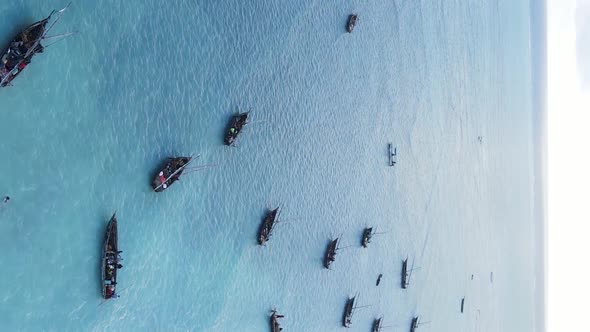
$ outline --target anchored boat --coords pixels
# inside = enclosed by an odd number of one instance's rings
[[[408,258],[406,258],[402,263],[401,282],[401,287],[402,289],[406,289],[409,285],[409,276],[407,268]]]
[[[338,249],[338,243],[340,239],[341,238],[335,238],[337,239],[331,240],[326,249],[326,251],[324,257],[324,266],[326,269],[330,269],[330,267],[331,263],[335,261],[336,253]]]
[[[117,270],[122,267],[119,263],[119,254],[122,252],[118,250],[118,235],[116,214],[115,212],[109,221],[106,232],[103,253],[103,257],[101,266],[102,294],[105,299],[110,299],[118,297],[116,294],[117,274]]]
[[[418,323],[419,317],[417,316],[412,319],[410,328],[410,332],[415,332],[419,325],[419,321]]]
[[[188,166],[192,159],[192,157],[175,157],[173,158],[168,158],[164,166],[157,174],[154,178],[152,184],[153,190],[157,192],[161,192],[165,190],[178,180],[187,166]]]
[[[394,148],[391,142],[388,144],[389,156],[389,166],[393,166],[396,164],[397,148]]]
[[[376,282],[376,286],[379,286],[380,283],[382,278],[383,274],[379,274],[379,275]]]
[[[264,245],[269,239],[272,234],[273,226],[278,222],[279,206],[276,209],[268,211],[262,221],[259,228],[258,237],[258,241],[259,245]]]
[[[379,318],[374,320],[372,327],[372,332],[380,332],[382,328],[382,317]]]
[[[278,315],[276,309],[273,309],[271,312],[270,322],[271,332],[278,332],[282,331],[282,329],[278,321],[279,318],[284,318],[284,315]]]
[[[344,327],[349,328],[352,322],[352,317],[354,309],[354,305],[356,296],[353,297],[348,299],[344,309],[343,320],[342,322]]]
[[[352,32],[355,27],[357,21],[357,17],[359,17],[355,14],[350,14],[348,20],[346,30],[348,33],[352,33]]]
[[[365,249],[370,242],[373,235],[373,228],[371,227],[369,227],[364,229],[361,241],[362,248],[363,246]]]
[[[232,117],[229,123],[224,140],[224,144],[229,146],[233,146],[237,138],[244,126],[248,123],[248,119],[249,111],[248,112],[240,113]]]
[[[62,17],[64,12],[69,7],[69,3],[66,7],[58,11],[52,11],[48,17],[32,24],[27,27],[16,36],[10,43],[8,47],[2,55],[0,66],[0,87],[5,87],[11,85],[11,83],[30,63],[34,55],[43,52],[45,48],[40,42],[52,39],[56,41],[73,34],[72,32],[54,36],[47,36],[48,33]],[[53,14],[57,14],[57,17],[52,21]]]

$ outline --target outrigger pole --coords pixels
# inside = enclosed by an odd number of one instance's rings
[[[219,165],[215,164],[208,164],[206,165],[198,166],[194,168],[188,169],[187,168],[187,173],[184,174],[191,174],[189,173],[194,172],[209,168],[217,167]]]
[[[413,271],[416,270],[420,269],[420,267],[414,268],[412,263],[412,267],[409,271],[409,273],[407,279],[408,285],[409,283],[409,281],[411,277]]]
[[[62,17],[65,10],[71,5],[71,1],[67,6],[57,12],[59,16],[51,24],[48,28],[44,30],[43,34],[39,37],[33,45],[27,52],[24,57],[25,59],[29,56],[31,52],[35,52],[34,51],[41,40],[45,39],[46,34],[49,32]],[[48,19],[52,16],[55,11],[49,15],[47,19]]]
[[[70,32],[44,38],[45,41],[49,40],[56,39],[55,41],[44,46],[46,48],[70,36],[78,33],[77,31],[74,31]],[[58,39],[56,38],[60,38]]]
[[[74,31],[70,32],[64,33],[57,35],[44,38],[45,40],[49,40],[57,38],[67,37],[69,36],[77,33],[77,31]]]
[[[375,235],[379,235],[386,234],[392,231],[385,231],[383,232],[376,232],[372,234]]]
[[[373,305],[364,305],[366,306],[361,306],[355,307],[352,309],[357,309],[370,307]]]

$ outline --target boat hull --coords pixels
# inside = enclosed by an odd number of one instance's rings
[[[381,324],[382,318],[379,318],[374,320],[372,328],[372,332],[380,332],[381,330]]]
[[[118,248],[118,232],[116,215],[114,214],[109,221],[105,235],[102,260],[101,265],[101,276],[102,284],[101,284],[103,299],[111,299],[115,295],[117,279]]]
[[[330,242],[327,247],[326,250],[324,257],[324,266],[326,269],[330,269],[331,263],[335,261],[335,257],[336,253],[338,239],[337,239],[330,241]]]
[[[31,61],[34,55],[43,51],[43,46],[39,43],[35,41],[43,35],[46,26],[50,17],[46,18],[46,19],[33,23],[22,31],[11,41],[9,45],[2,54],[0,65],[0,87],[4,87],[9,86],[12,81],[21,73]]]
[[[265,245],[268,240],[272,234],[272,231],[278,215],[279,208],[275,209],[267,212],[260,225],[258,232],[258,245]]]
[[[361,241],[361,246],[365,248],[367,248],[368,243],[370,243],[372,235],[372,227],[370,228],[366,228],[364,229]]]
[[[352,313],[354,305],[355,298],[349,298],[347,301],[344,312],[342,322],[343,327],[349,328],[352,322]]]
[[[248,116],[249,112],[240,113],[232,117],[228,125],[224,139],[224,144],[228,146],[234,145],[237,138],[243,128],[247,123]]]
[[[346,30],[348,33],[352,33],[356,25],[357,17],[358,16],[354,14],[350,14],[347,23]]]
[[[184,169],[180,167],[184,167],[191,161],[192,157],[177,157],[175,158],[168,158],[162,168],[156,173],[152,182],[152,189],[156,192],[160,192],[164,191],[168,188],[178,180],[182,174]]]
[[[408,285],[408,281],[407,264],[408,259],[405,259],[402,264],[401,283],[401,288],[403,289],[407,289]]]

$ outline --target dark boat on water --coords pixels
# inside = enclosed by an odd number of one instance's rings
[[[408,287],[409,283],[409,276],[407,268],[408,258],[404,259],[402,264],[401,281],[401,287],[402,289],[406,289]]]
[[[168,158],[164,166],[156,175],[153,180],[152,185],[153,190],[157,192],[161,192],[165,190],[169,187],[175,182],[179,179],[187,165],[192,161],[192,157],[176,157],[172,158]]]
[[[279,318],[284,318],[284,315],[278,315],[276,309],[273,309],[271,312],[270,322],[271,332],[278,332],[282,331],[282,329],[278,321]]]
[[[376,282],[376,286],[378,286],[380,284],[383,274],[379,274],[379,275]]]
[[[380,317],[382,318],[375,319],[372,326],[372,332],[380,332],[382,328],[382,319],[384,318]]]
[[[363,232],[362,237],[361,244],[365,249],[370,242],[373,235],[373,228],[371,227],[367,227],[369,228],[365,228]]]
[[[388,144],[389,156],[389,166],[393,166],[396,164],[397,148],[394,148],[391,142]]]
[[[352,318],[354,307],[355,300],[356,296],[353,297],[348,299],[344,310],[343,318],[342,322],[344,327],[349,328],[352,322]]]
[[[224,144],[230,146],[234,145],[235,141],[243,128],[248,122],[247,119],[248,119],[249,111],[248,112],[240,113],[232,117],[227,128],[226,134],[224,140]]]
[[[410,332],[415,332],[415,331],[418,327],[419,323],[418,322],[419,317],[417,316],[412,319],[410,328]]]
[[[111,218],[107,226],[104,245],[102,262],[101,266],[102,294],[105,299],[109,299],[119,297],[116,295],[117,271],[121,266],[119,264],[119,254],[122,252],[118,250],[118,236],[116,212]]]
[[[272,234],[273,226],[278,222],[279,206],[276,209],[268,211],[262,221],[259,228],[258,237],[258,241],[259,245],[264,245],[269,239]]]
[[[348,33],[352,33],[352,32],[355,27],[357,19],[357,15],[355,14],[351,14],[350,16],[349,14],[346,30]]]
[[[323,264],[326,269],[330,269],[330,267],[331,263],[335,261],[336,253],[338,249],[338,244],[339,238],[336,238],[329,243],[326,249],[324,260]]]
[[[465,297],[463,297],[461,301],[461,305],[460,310],[461,308],[461,313],[465,312],[464,311],[464,307]]]
[[[45,36],[61,18],[64,12],[69,7],[69,3],[66,7],[58,11],[52,11],[49,16],[42,20],[31,24],[18,34],[10,43],[1,56],[0,71],[0,87],[5,87],[11,85],[11,83],[27,66],[31,61],[33,56],[44,51],[44,46],[40,43],[44,40],[63,38],[73,33],[68,33],[50,37]],[[47,26],[54,14],[59,15],[47,28]]]

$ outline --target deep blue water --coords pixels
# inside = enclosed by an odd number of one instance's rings
[[[267,331],[269,312],[274,306],[284,315],[283,331],[338,331],[346,298],[357,293],[360,306],[372,305],[356,311],[350,331],[369,331],[373,319],[380,316],[397,331],[407,331],[414,314],[428,322],[419,331],[533,331],[535,327],[535,266],[534,161],[535,149],[529,3],[508,0],[488,1],[210,1],[75,1],[54,32],[77,30],[79,34],[47,48],[10,87],[0,91],[0,193],[13,199],[0,209],[1,276],[0,309],[1,331]],[[119,218],[119,244],[125,261],[118,280],[121,299],[105,302],[101,299],[99,274],[100,250],[108,217],[116,210]],[[0,42],[5,44],[23,27],[66,5],[59,0],[0,1]],[[214,164],[218,167],[187,175],[163,194],[155,194],[148,185],[156,169],[166,156],[200,154],[197,164]],[[223,131],[232,113],[251,108],[253,120],[233,148],[222,146]],[[256,230],[267,207],[282,206],[282,220],[267,247],[256,246]],[[331,272],[322,268],[321,259],[329,239],[342,234],[343,247]],[[416,268],[408,290],[399,289],[401,262],[407,256]],[[367,249],[360,249],[360,235],[366,225],[387,233],[376,237]],[[387,167],[387,144],[391,141],[398,148],[398,165]],[[358,25],[351,35],[344,32],[347,15],[359,13]],[[466,296],[465,314],[459,312],[461,297]],[[374,287],[378,273],[384,274],[380,287]]]

